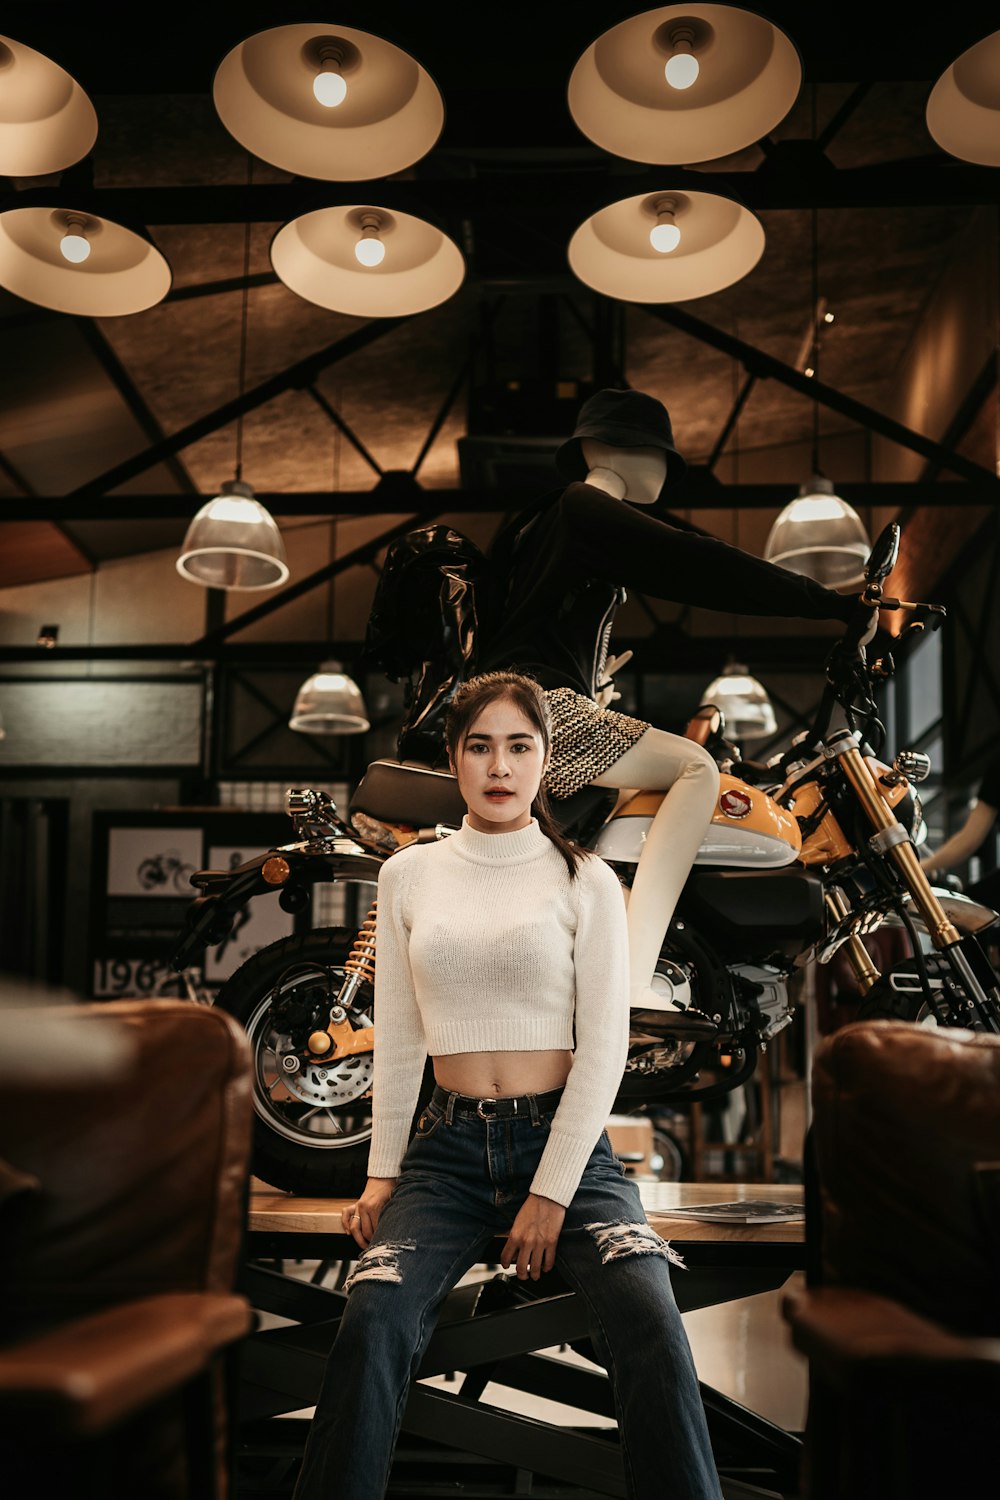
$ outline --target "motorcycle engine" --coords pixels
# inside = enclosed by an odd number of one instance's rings
[[[630,1033],[630,1052],[625,1072],[649,1073],[679,1067],[689,1058],[693,1050],[694,1042],[653,1037],[643,1032],[634,1023]],[[695,997],[697,986],[697,976],[693,968],[661,953],[650,986],[666,1000],[682,1006],[697,1005]]]
[[[757,1028],[757,1034],[761,1042],[767,1042],[792,1021],[793,1012],[789,1002],[787,977],[782,971],[767,966],[741,965],[733,967],[732,973],[742,982],[741,987],[743,1001],[749,1000],[760,1016],[762,1024]]]

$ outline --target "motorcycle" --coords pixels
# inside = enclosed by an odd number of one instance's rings
[[[710,1017],[717,1030],[709,1037],[643,1031],[635,1018],[616,1110],[715,1100],[749,1080],[768,1045],[794,1018],[796,973],[812,959],[825,964],[843,947],[863,992],[862,1016],[907,1014],[914,1021],[1000,1032],[1000,981],[976,935],[997,920],[995,913],[962,896],[930,886],[914,846],[922,816],[915,786],[929,771],[927,758],[906,750],[884,763],[874,691],[894,670],[891,655],[869,665],[850,628],[828,657],[824,692],[813,725],[785,754],[764,766],[745,759],[727,739],[719,710],[698,713],[686,730],[721,761],[721,784],[715,813],[666,935],[653,982],[665,995]],[[454,777],[431,766],[385,758],[370,764],[343,819],[327,794],[308,788],[286,794],[295,838],[229,871],[200,871],[173,964],[183,975],[208,947],[223,942],[245,903],[270,891],[288,912],[304,912],[316,883],[332,883],[343,900],[343,924],[294,935],[257,952],[222,986],[214,1002],[240,1020],[251,1042],[254,1071],[254,1173],[273,1185],[307,1195],[355,1195],[365,1180],[375,1035],[376,885],[380,865],[404,844],[448,837],[465,812]],[[616,806],[616,793],[589,786],[557,806],[563,829],[610,864],[626,887],[633,881],[645,834],[665,793],[642,791]],[[940,625],[943,609],[883,597],[883,586],[897,558],[900,528],[889,526],[870,554],[864,599],[871,606],[914,613],[903,635]],[[913,950],[904,985],[876,968],[862,938],[887,920],[904,924]],[[428,1062],[417,1110],[434,1082]],[[846,724],[830,730],[837,705]]]

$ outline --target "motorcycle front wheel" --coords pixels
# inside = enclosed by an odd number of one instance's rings
[[[879,981],[865,996],[858,1006],[857,1020],[896,1020],[909,1022],[917,1025],[934,1028],[939,1025],[938,1018],[921,994],[910,992],[898,992]]]
[[[346,976],[345,962],[355,934],[345,929],[329,927],[286,938],[256,952],[221,987],[215,1003],[238,1020],[247,1033],[252,1053],[254,1123],[251,1169],[255,1175],[272,1186],[306,1196],[355,1197],[365,1188],[371,1127],[372,1052],[364,1052],[332,1062],[309,1062],[290,1071],[285,1061],[301,1054],[293,1034],[295,1019],[318,1009],[327,1014]],[[371,1025],[375,1016],[370,984],[360,988],[352,1015],[356,1025]],[[418,1111],[434,1084],[428,1063],[418,1101]]]

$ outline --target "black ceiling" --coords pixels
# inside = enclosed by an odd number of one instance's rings
[[[0,489],[14,516],[57,517],[92,560],[173,544],[181,524],[142,511],[140,495],[176,496],[180,511],[231,473],[235,363],[244,224],[253,223],[248,386],[272,393],[245,406],[249,457],[259,492],[312,497],[301,513],[315,515],[331,482],[332,404],[387,470],[408,467],[445,402],[485,316],[506,297],[496,317],[495,368],[508,375],[588,373],[594,321],[610,315],[567,274],[566,237],[597,200],[647,188],[655,171],[611,157],[581,136],[566,108],[566,84],[577,57],[596,36],[643,5],[338,4],[299,12],[284,4],[202,4],[161,8],[7,0],[1,29],[61,62],[93,98],[101,125],[92,160],[64,175],[63,193],[91,174],[109,216],[147,224],[172,265],[175,285],[164,304],[141,315],[95,323],[54,315],[0,293],[0,322],[6,357],[0,364]],[[811,440],[814,394],[765,370],[742,409],[737,433],[726,430],[740,382],[753,367],[740,346],[792,372],[811,316],[811,233],[821,235],[823,290],[839,313],[824,354],[823,380],[844,401],[822,406],[822,427],[830,442],[855,430],[884,400],[918,319],[978,205],[996,203],[996,173],[949,159],[930,139],[922,115],[928,91],[946,64],[996,24],[983,4],[953,4],[931,22],[903,5],[779,3],[758,8],[787,32],[803,56],[804,86],[795,108],[763,145],[696,169],[693,182],[711,173],[759,214],[768,233],[765,257],[741,284],[683,309],[611,309],[608,339],[626,378],[667,400],[687,454],[704,460],[725,440],[761,451]],[[258,162],[248,192],[245,156],[216,118],[211,99],[213,73],[228,49],[258,29],[318,17],[319,21],[368,29],[407,48],[428,68],[444,95],[447,121],[436,149],[390,190],[437,213],[460,235],[470,268],[466,284],[451,302],[385,332],[303,303],[275,281],[266,251],[279,223],[317,202],[337,201],[341,185],[303,182]],[[470,411],[464,394],[450,411],[420,478],[430,487],[461,483],[455,453]],[[390,509],[371,469],[347,443],[335,488],[371,496],[370,514]],[[0,181],[0,207],[29,202],[38,185]],[[136,498],[132,519],[100,504]],[[285,375],[313,362],[312,383]],[[703,338],[694,321],[726,337]]]

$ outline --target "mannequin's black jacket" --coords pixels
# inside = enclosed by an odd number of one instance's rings
[[[565,686],[592,697],[602,676],[614,614],[629,588],[660,599],[751,615],[851,621],[859,607],[857,594],[840,594],[716,539],[677,528],[644,509],[625,503],[588,484],[576,481],[498,538],[494,550],[494,565],[506,572],[507,582],[496,603],[487,640],[480,655],[479,670],[516,669],[532,674],[546,689]]]

